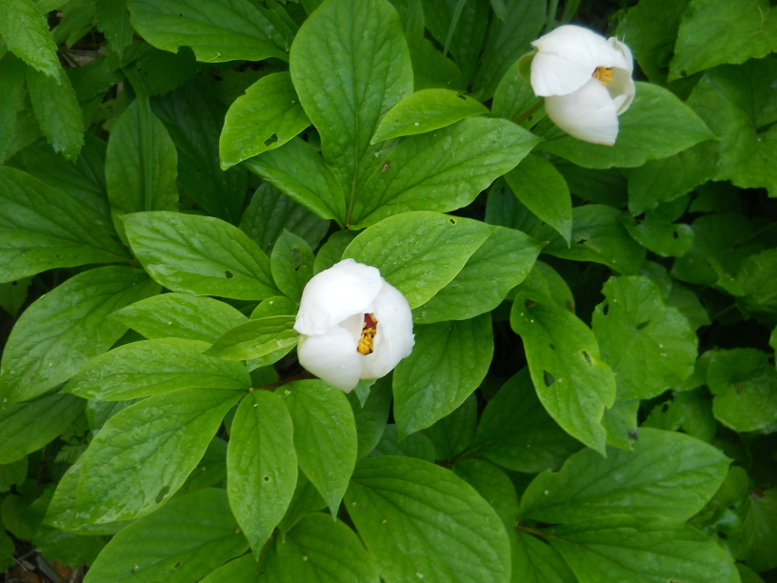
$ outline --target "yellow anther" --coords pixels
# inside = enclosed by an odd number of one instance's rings
[[[597,67],[594,72],[592,76],[601,82],[604,86],[611,84],[612,82],[613,71],[612,68],[602,67]]]
[[[363,355],[372,354],[374,341],[377,331],[378,321],[371,312],[364,315],[364,321],[360,339],[359,339],[357,347],[357,352]]]

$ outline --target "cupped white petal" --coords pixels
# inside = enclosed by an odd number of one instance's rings
[[[617,115],[620,115],[628,109],[634,99],[636,88],[630,73],[624,69],[613,69],[612,82],[607,87],[608,92],[616,103]]]
[[[613,66],[624,69],[631,75],[633,71],[633,57],[630,48],[624,43],[614,37],[610,37],[607,41],[611,46],[623,56],[623,62],[619,65],[617,64]]]
[[[324,334],[311,336],[301,335],[297,351],[300,364],[307,370],[331,385],[346,392],[350,392],[358,383],[362,369],[360,360],[361,356],[357,351],[358,336],[354,335],[351,331],[339,326],[335,326]]]
[[[546,113],[557,126],[572,136],[585,141],[603,145],[614,145],[618,131],[618,123],[616,106],[606,88],[596,79],[592,79],[572,95],[546,97],[545,101]]]
[[[585,67],[552,53],[540,52],[534,56],[531,66],[531,82],[532,88],[537,96],[565,95],[576,91],[590,79],[595,67]]]
[[[308,283],[304,289],[300,304],[300,308],[293,328],[302,334],[310,335],[322,334],[351,315],[364,312],[378,294],[384,282],[377,268],[358,263],[352,259],[346,259],[330,268],[315,275]]]
[[[390,372],[400,361],[411,353],[414,343],[412,316],[411,309],[404,295],[386,282],[380,292],[375,299],[373,314],[378,322],[377,331],[373,347],[373,353],[362,357],[362,379],[381,378]]]

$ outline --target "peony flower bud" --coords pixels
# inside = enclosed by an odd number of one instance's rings
[[[635,86],[631,77],[633,69],[633,60],[631,52],[627,46],[613,37],[608,40],[587,28],[571,25],[563,25],[531,43],[538,51],[531,62],[531,85],[536,95],[545,97],[545,106],[547,114],[558,127],[578,139],[602,145],[614,145],[618,132],[618,116],[627,110],[635,96]]]
[[[361,379],[373,379],[385,376],[405,357],[411,353],[414,343],[411,309],[403,294],[385,281],[377,268],[358,263],[352,259],[346,259],[314,276],[305,287],[294,327],[301,335],[298,346],[298,356],[301,366],[333,386],[349,393]]]

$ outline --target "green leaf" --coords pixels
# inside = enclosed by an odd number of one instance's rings
[[[33,0],[0,0],[0,11],[4,16],[0,21],[0,35],[8,48],[29,65],[42,73],[55,78],[61,74],[61,66],[58,59],[56,46],[51,36],[45,17],[37,7]]]
[[[8,464],[0,464],[0,493],[8,492],[13,485],[21,485],[27,477],[28,465],[28,457],[24,457]]]
[[[574,312],[575,306],[575,299],[567,283],[555,269],[541,261],[536,261],[527,278],[513,290],[510,295],[513,299],[518,293],[524,293],[529,297],[534,299],[541,298],[544,302],[562,309]]]
[[[0,395],[10,404],[33,398],[66,381],[91,359],[107,350],[127,331],[126,326],[108,317],[112,312],[158,292],[160,288],[139,270],[122,267],[105,267],[87,271],[73,277],[36,301],[22,314],[8,339],[0,368]]]
[[[75,160],[78,156],[80,150],[84,143],[84,122],[83,115],[70,80],[61,68],[57,70],[57,75],[51,77],[48,73],[40,72],[32,68],[28,68],[27,75],[27,85],[34,113],[42,131],[57,152],[61,152],[66,159]]]
[[[344,191],[332,171],[317,151],[311,145],[299,138],[294,138],[282,147],[245,161],[244,166],[268,182],[273,186],[319,218],[336,220],[342,227],[345,223],[346,209],[346,201]]]
[[[247,209],[243,213],[240,224],[240,229],[244,232],[268,255],[272,250],[273,246],[284,230],[288,230],[306,241],[314,250],[326,234],[330,225],[330,221],[321,219],[269,184],[264,182],[255,190]]]
[[[680,27],[670,69],[670,79],[675,79],[723,64],[739,64],[753,58],[757,59],[777,50],[777,13],[772,10],[768,1],[762,0],[744,0],[730,4],[723,4],[710,0],[693,0],[684,15]]]
[[[133,61],[130,67],[125,67],[124,71],[136,86],[145,87],[148,96],[159,96],[175,90],[180,87],[195,75],[198,71],[199,66],[192,50],[187,47],[182,47],[177,54],[153,48],[149,45],[146,45],[139,49],[136,56],[129,57]],[[223,121],[223,110],[219,122]],[[205,87],[205,83],[200,83],[200,87]],[[214,167],[218,167],[217,159]]]
[[[403,293],[412,308],[420,307],[452,280],[464,267],[467,261],[493,232],[493,228],[474,220],[449,216],[427,211],[418,211],[393,216],[365,230],[352,241],[343,254],[343,259],[352,258],[361,263],[377,267],[385,279]]]
[[[489,110],[478,101],[461,93],[445,89],[424,89],[408,96],[394,106],[382,119],[371,141],[372,144],[398,137],[420,134],[443,128],[463,119],[477,115],[486,114]]]
[[[422,579],[434,583],[456,583],[464,581],[477,581],[481,583],[507,583],[510,578],[509,546],[505,529],[495,512],[472,487],[446,469],[423,461],[404,457],[383,456],[361,460],[346,494],[346,508],[358,532],[376,563],[381,576],[388,581],[413,581]]]
[[[226,561],[243,553],[247,547],[247,543],[230,511],[225,490],[207,488],[173,500],[158,511],[135,522],[123,530],[113,538],[91,567],[85,579],[85,583],[98,583],[106,581],[124,582],[141,580],[147,583],[184,583],[198,580]]]
[[[665,583],[669,581],[681,581],[685,583],[737,583],[739,579],[732,560],[718,544],[704,533],[688,525],[669,518],[620,516],[616,515],[547,529],[549,544],[561,554],[581,583],[591,583],[603,581],[617,581],[621,583]]]
[[[354,583],[379,583],[380,579],[371,558],[354,532],[342,522],[322,513],[315,513],[304,516],[295,527],[288,532],[283,540],[275,543],[274,547],[267,555],[262,581],[277,583],[305,582],[310,581]]]
[[[121,59],[125,48],[131,44],[133,39],[133,31],[130,20],[130,14],[127,8],[127,0],[96,0],[96,7],[95,22],[97,27],[104,35],[108,43],[109,49]]]
[[[9,464],[22,459],[28,454],[38,450],[59,436],[62,432],[84,409],[86,402],[82,399],[67,394],[50,394],[31,401],[11,405],[0,411],[0,438],[4,446],[0,452],[0,464]]]
[[[496,308],[505,298],[510,290],[523,281],[529,273],[541,248],[541,244],[519,231],[499,227],[490,236],[470,257],[462,269],[452,280],[427,302],[414,310],[413,319],[416,324],[431,323],[452,319],[459,320],[468,319]],[[483,287],[483,281],[488,281],[490,285]]]
[[[326,501],[331,513],[335,516],[356,462],[357,450],[357,438],[352,409],[343,392],[319,380],[309,380],[290,383],[278,389],[277,393],[284,399],[294,424],[294,443],[300,467],[307,477],[316,487]]]
[[[693,229],[688,224],[679,224],[648,217],[641,221],[637,221],[629,215],[623,214],[618,218],[631,237],[647,249],[662,257],[682,257],[691,249],[695,235]]]
[[[749,493],[741,511],[743,518],[741,527],[730,536],[730,543],[737,559],[744,560],[754,569],[760,572],[772,569],[777,565],[777,559],[772,551],[777,543],[777,492],[773,487],[762,491],[754,491]]]
[[[399,101],[413,92],[413,74],[409,53],[397,14],[388,2],[381,0],[366,0],[356,3],[345,0],[327,0],[305,21],[295,39],[290,54],[291,77],[305,111],[321,136],[322,153],[351,202],[380,161],[374,155],[381,147],[369,145],[381,118]]]
[[[170,290],[201,295],[214,295],[238,299],[258,300],[277,295],[270,271],[270,262],[266,255],[239,229],[216,218],[157,211],[144,213],[136,213],[123,219],[130,244],[137,258],[153,278]]]
[[[515,487],[503,470],[487,461],[478,459],[466,459],[456,463],[452,468],[455,474],[474,487],[483,498],[490,504],[502,521],[508,531],[513,528],[518,514],[519,503]]]
[[[246,554],[242,556],[226,563],[201,580],[201,583],[256,583],[260,573],[260,568],[252,554]]]
[[[712,354],[707,374],[707,383],[714,396],[713,403],[713,411],[716,418],[725,425],[739,432],[760,430],[774,423],[777,416],[777,371],[768,361],[768,357],[763,351],[747,348],[737,348],[732,350],[716,352]]]
[[[0,281],[11,281],[57,267],[73,267],[87,264],[121,262],[127,261],[126,252],[111,235],[106,223],[61,190],[45,184],[22,171],[4,166],[0,168],[0,270]]]
[[[276,242],[271,255],[271,268],[274,279],[279,288],[287,297],[296,302],[300,301],[304,289],[307,283],[313,275],[314,262],[315,258],[312,250],[305,240],[288,231],[284,230]]]
[[[151,111],[147,100],[137,98],[122,114],[115,123],[108,142],[105,164],[107,190],[115,223],[121,232],[121,222],[115,219],[125,214],[144,211],[178,211],[177,170],[177,156],[174,144],[163,124]]]
[[[485,2],[464,3],[466,2],[449,3],[444,0],[423,0],[425,23],[428,30],[435,39],[452,53],[461,69],[465,80],[469,81],[477,69],[479,56],[488,25],[489,15],[489,4]]]
[[[616,385],[612,370],[600,357],[598,344],[592,331],[572,313],[522,292],[515,298],[510,317],[511,328],[522,337],[532,380],[540,400],[547,411],[562,428],[574,437],[603,455],[605,451],[606,432],[601,422],[605,407],[611,407],[615,400]]]
[[[777,131],[769,117],[768,103],[773,91],[770,80],[777,74],[777,61],[767,58],[759,61],[753,60],[739,66],[726,65],[706,72],[693,90],[688,103],[719,137],[718,148],[719,158],[715,180],[731,180],[734,185],[744,188],[766,187],[770,196],[777,196],[777,173],[774,162],[777,157]]]
[[[518,199],[538,217],[551,226],[569,243],[571,239],[572,225],[572,203],[569,189],[563,177],[549,161],[537,155],[529,155],[514,169],[505,175],[505,180]]]
[[[378,379],[372,387],[366,400],[362,405],[355,390],[349,393],[347,397],[351,405],[355,420],[358,446],[357,459],[361,459],[367,456],[376,446],[384,433],[390,410],[392,396],[391,377],[383,377],[382,379]]]
[[[414,76],[414,89],[417,91],[434,88],[451,89],[461,91],[466,91],[467,85],[464,80],[460,68],[450,59],[445,57],[433,44],[430,40],[426,38],[420,33],[409,33],[405,35],[410,53]]]
[[[619,400],[610,408],[605,410],[605,414],[602,420],[602,424],[607,432],[607,445],[626,450],[631,451],[633,441],[636,439],[638,424],[637,416],[640,403],[639,399],[631,399],[629,400]]]
[[[277,46],[273,38],[277,32],[271,22],[248,0],[173,0],[161,4],[152,0],[128,0],[127,4],[132,16],[132,24],[141,36],[155,47],[175,53],[182,45],[191,47],[199,61],[212,63],[237,60],[260,61],[269,57],[288,60],[287,48]]]
[[[598,305],[593,314],[592,327],[600,346],[603,360],[610,365],[617,378],[618,400],[650,398],[678,385],[693,373],[693,368],[698,352],[698,339],[694,330],[686,318],[675,308],[667,307],[657,285],[644,276],[623,276],[609,278],[602,290],[606,300]]]
[[[0,284],[0,306],[9,314],[15,317],[27,298],[28,288],[31,282],[31,278],[24,278],[14,281]]]
[[[485,458],[508,469],[529,473],[536,473],[547,468],[558,469],[569,456],[580,448],[579,443],[562,430],[544,409],[536,394],[527,368],[524,368],[508,380],[486,406],[467,454]]]
[[[303,472],[298,469],[296,486],[290,503],[285,515],[277,527],[283,536],[306,515],[313,512],[325,509],[327,505],[312,483],[308,480]]]
[[[637,82],[635,99],[630,108],[619,118],[620,130],[614,146],[603,146],[581,141],[570,136],[545,141],[538,148],[562,157],[587,168],[634,167],[640,166],[649,160],[663,158],[673,155],[698,143],[715,137],[702,119],[668,90],[652,84]]]
[[[356,197],[351,222],[357,228],[371,225],[390,215],[415,210],[451,211],[466,206],[498,177],[516,166],[539,141],[538,137],[506,120],[476,117],[462,120],[453,125],[424,135],[412,136],[404,140],[381,158],[381,170],[374,173],[364,186],[364,190]]]
[[[578,583],[578,580],[560,554],[549,545],[540,539],[525,532],[519,529],[510,533],[512,557],[512,583]]]
[[[523,80],[519,72],[518,63],[514,63],[500,81],[493,98],[492,105],[492,114],[499,117],[510,120],[516,120],[541,100],[534,93],[530,85]],[[540,105],[539,109],[521,122],[521,126],[530,128],[544,116],[544,105]]]
[[[286,512],[294,494],[297,477],[297,457],[294,447],[292,420],[282,400],[271,391],[254,391],[240,403],[231,427],[229,446],[227,451],[228,485],[227,490],[231,507],[257,558],[261,555],[263,547]]]
[[[136,342],[119,347],[92,360],[80,370],[67,384],[65,391],[87,399],[121,401],[181,390],[198,388],[236,390],[250,388],[250,379],[243,365],[203,354],[209,347],[208,342],[175,338],[163,338]]]
[[[572,455],[558,472],[544,471],[535,478],[524,493],[521,503],[521,515],[546,523],[571,523],[609,515],[628,514],[634,516],[663,516],[685,521],[701,510],[717,491],[726,476],[730,460],[716,448],[684,434],[642,427],[631,451],[608,447],[606,459],[589,449],[584,449]]]
[[[432,441],[435,447],[435,460],[448,460],[456,458],[468,448],[475,434],[478,421],[478,399],[474,392],[454,411],[436,422],[424,431],[425,435]]]
[[[18,115],[25,105],[24,92],[26,73],[27,68],[23,62],[10,54],[0,57],[0,163],[6,159],[6,151],[14,139],[14,131]],[[0,54],[4,51],[0,47]],[[2,39],[0,39],[0,46],[2,45]]]
[[[631,275],[638,273],[646,257],[646,250],[631,237],[619,219],[621,211],[610,206],[589,204],[584,206],[574,207],[573,214],[572,244],[570,248],[562,239],[547,228],[538,237],[546,236],[551,241],[542,251],[555,256],[576,261],[590,261],[603,264],[622,274]]]
[[[642,426],[673,431],[681,429],[686,433],[702,441],[711,442],[717,430],[717,425],[712,412],[712,405],[701,388],[686,392],[674,392],[672,400],[655,406]]]
[[[115,312],[112,317],[150,339],[176,337],[213,343],[228,330],[247,321],[246,316],[228,304],[211,298],[174,293],[166,293],[149,298]]]
[[[413,352],[395,367],[393,379],[394,413],[401,438],[427,427],[454,411],[481,383],[487,372],[493,356],[494,345],[490,313],[471,319],[419,326],[415,327],[415,346]]]
[[[736,274],[737,296],[741,291],[741,297],[738,301],[738,305],[744,310],[750,313],[770,315],[777,313],[777,302],[775,284],[775,276],[777,272],[777,249],[768,249],[746,257],[737,270]]]
[[[300,334],[293,329],[295,315],[282,315],[250,320],[229,330],[219,337],[207,353],[212,356],[229,360],[245,360],[263,357],[276,351],[296,345]]]
[[[396,424],[387,424],[380,440],[373,450],[367,457],[384,456],[388,455],[409,457],[423,460],[429,462],[434,462],[435,454],[435,449],[433,444],[426,436],[421,433],[413,433],[399,440],[398,430]]]
[[[248,175],[243,169],[234,169],[224,172],[220,168],[218,147],[220,133],[224,122],[225,107],[216,98],[208,85],[197,77],[175,91],[152,99],[152,108],[165,126],[177,149],[178,161],[178,182],[197,204],[211,215],[236,225],[240,220],[248,187]]]
[[[221,166],[225,169],[251,157],[282,146],[311,124],[300,103],[288,72],[278,72],[263,77],[247,89],[245,93],[234,102],[227,113],[220,139]]]
[[[245,393],[223,390],[193,389],[152,396],[120,411],[107,422],[92,441],[83,456],[83,465],[77,491],[76,516],[79,522],[100,523],[136,518],[152,512],[171,497],[181,486],[200,460],[228,410],[234,406]]]

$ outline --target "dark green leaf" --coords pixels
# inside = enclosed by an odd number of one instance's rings
[[[358,446],[357,459],[361,459],[370,453],[375,447],[384,433],[389,414],[392,396],[391,383],[391,377],[385,377],[378,379],[372,387],[366,400],[362,405],[355,390],[348,394],[348,399],[352,407],[356,425]]]
[[[34,113],[43,133],[57,152],[61,152],[66,159],[75,161],[84,142],[84,122],[83,115],[70,80],[63,70],[59,68],[56,76],[51,76],[47,73],[40,72],[32,68],[28,68],[27,75],[27,84]]]
[[[477,459],[465,459],[454,464],[453,469],[454,473],[474,487],[483,498],[490,504],[502,521],[508,531],[513,528],[518,514],[519,505],[518,498],[515,488],[507,475],[497,466],[485,460]]]
[[[312,483],[308,480],[303,472],[298,469],[296,486],[291,501],[284,517],[278,525],[279,530],[283,536],[306,515],[309,513],[325,509],[327,505]]]
[[[450,59],[443,56],[441,52],[437,50],[430,40],[424,37],[419,33],[407,33],[406,38],[412,61],[414,77],[414,87],[416,91],[434,88],[448,89],[465,91],[467,87],[459,67]]]
[[[777,543],[777,490],[770,488],[762,492],[756,491],[748,493],[742,512],[743,519],[741,528],[734,532],[730,538],[730,543],[737,559],[746,560],[751,567],[759,571],[766,571],[777,566],[777,558],[772,551]]]
[[[110,50],[114,53],[121,59],[124,49],[132,43],[133,35],[133,30],[130,21],[130,14],[127,8],[127,0],[97,0],[95,19],[97,28],[103,33],[108,43]]]
[[[285,229],[274,245],[271,257],[271,268],[273,277],[278,287],[287,297],[296,302],[300,301],[304,289],[307,283],[313,275],[314,263],[314,255],[312,250],[305,240]]]
[[[13,485],[21,485],[27,476],[28,466],[28,460],[26,456],[14,462],[0,464],[0,493],[8,492]]]
[[[457,457],[467,449],[472,441],[477,427],[478,405],[477,395],[473,393],[454,411],[436,422],[424,431],[425,435],[431,440],[435,447],[435,460],[449,460]]]
[[[577,579],[560,554],[544,541],[519,529],[510,533],[512,556],[512,583],[579,583]]]
[[[435,456],[435,449],[433,444],[426,436],[421,433],[413,433],[399,440],[397,426],[394,424],[387,424],[385,428],[384,432],[380,440],[373,450],[367,457],[384,456],[401,456],[419,459],[429,462],[434,462]]]
[[[24,106],[26,67],[23,61],[16,58],[10,53],[0,58],[0,163],[6,159],[6,151],[14,140],[14,134],[17,116]],[[0,45],[2,45],[2,39],[0,39]],[[0,47],[0,55],[3,51]]]

